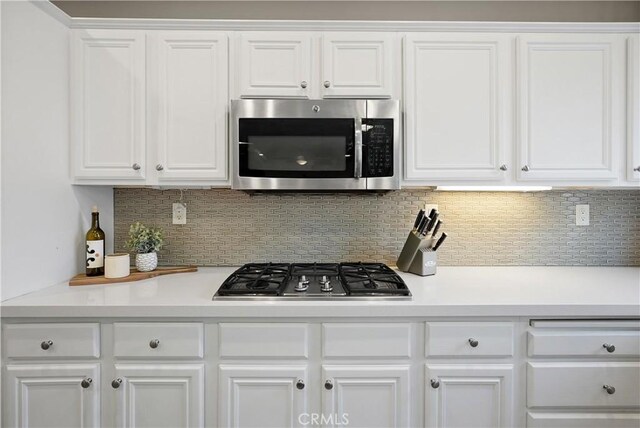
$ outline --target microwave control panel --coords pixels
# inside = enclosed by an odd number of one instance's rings
[[[388,177],[394,175],[393,166],[394,164],[393,119],[363,119],[363,177]]]

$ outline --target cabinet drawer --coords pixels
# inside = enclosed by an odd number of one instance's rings
[[[479,323],[463,322],[426,322],[426,357],[447,357],[452,356],[471,357],[475,356],[484,357],[509,357],[513,355],[514,328],[512,323],[490,322]]]
[[[527,413],[527,428],[638,428],[640,425],[640,414],[634,413],[618,413],[614,414],[600,413]]]
[[[640,407],[640,363],[573,363],[529,363],[527,367],[527,402],[529,407],[625,407],[636,408]],[[615,392],[611,395],[605,390],[604,385],[615,387]]]
[[[323,357],[386,357],[411,358],[411,324],[407,323],[328,323],[322,325],[323,337]]]
[[[548,331],[530,331],[528,338],[528,352],[530,356],[599,356],[612,358],[617,357],[635,357],[640,356],[640,331],[584,330],[577,331],[567,330],[552,330]]]
[[[175,358],[203,358],[203,325],[199,323],[114,323],[114,357]]]
[[[57,357],[72,358],[77,357],[98,358],[100,354],[100,332],[98,323],[93,323],[49,324],[13,324],[4,326],[5,350],[7,358],[53,358]]]
[[[299,323],[220,323],[219,328],[219,351],[221,357],[237,358],[256,357],[273,357],[308,358],[308,325]]]

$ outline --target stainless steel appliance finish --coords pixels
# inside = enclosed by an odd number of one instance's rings
[[[374,263],[343,263],[339,264],[311,263],[289,264],[259,263],[244,265],[227,278],[213,297],[214,300],[376,300],[411,300],[411,294],[405,283],[394,271],[384,264]]]
[[[399,102],[395,100],[295,100],[251,99],[253,100],[232,100],[230,120],[233,170],[232,188],[243,190],[388,190],[400,188],[400,163],[401,129]],[[275,170],[250,171],[249,149],[255,153],[261,138],[263,145],[272,149],[280,144],[281,150],[289,155],[288,163],[289,169],[282,167],[282,161]],[[252,119],[255,123],[250,135],[245,129]],[[268,154],[258,153],[257,159],[263,161],[269,158]],[[319,169],[313,170],[313,165],[324,163]],[[295,156],[298,150],[308,154]],[[336,165],[345,164],[341,171]]]

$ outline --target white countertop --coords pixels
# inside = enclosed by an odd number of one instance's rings
[[[499,316],[546,317],[640,317],[640,268],[632,267],[440,267],[436,276],[426,277],[400,273],[414,295],[412,301],[212,301],[212,297],[222,283],[236,268],[200,268],[199,272],[163,276],[143,281],[104,285],[70,287],[65,282],[42,290],[2,302],[1,318],[40,317],[101,317],[196,317],[235,318],[342,317],[346,318],[387,317]]]

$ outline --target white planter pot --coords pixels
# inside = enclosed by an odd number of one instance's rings
[[[154,271],[157,267],[158,263],[157,252],[151,252],[153,253],[140,254],[136,254],[135,262],[137,270],[143,272]]]

